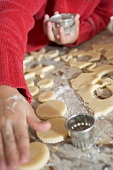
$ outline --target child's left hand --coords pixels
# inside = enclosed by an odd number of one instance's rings
[[[44,17],[43,25],[44,29],[44,33],[45,33],[49,40],[61,45],[70,44],[72,44],[76,42],[78,38],[79,32],[79,21],[80,23],[79,19],[80,15],[78,14],[76,14],[75,19],[76,26],[75,30],[70,33],[71,34],[65,35],[63,27],[59,27],[58,33],[60,34],[56,35],[55,35],[53,31],[53,26],[51,22],[49,20],[49,15],[46,14]]]

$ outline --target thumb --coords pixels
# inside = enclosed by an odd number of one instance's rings
[[[27,121],[31,128],[32,128],[37,131],[45,131],[49,129],[50,129],[51,125],[49,122],[43,122],[39,119],[37,117],[32,109],[31,110],[27,116]]]

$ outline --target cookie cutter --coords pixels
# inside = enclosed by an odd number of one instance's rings
[[[50,17],[49,21],[53,23],[54,23],[53,26],[53,30],[56,36],[58,33],[59,26],[60,28],[62,26],[64,29],[65,34],[71,34],[69,33],[75,30],[75,14],[67,13],[61,13],[63,14],[58,14],[54,15],[51,17]]]
[[[78,115],[74,115],[68,118],[66,122],[66,127],[69,131],[69,132],[73,145],[82,150],[90,149],[93,145],[94,141],[95,127],[95,119],[93,115],[89,114],[76,114]]]

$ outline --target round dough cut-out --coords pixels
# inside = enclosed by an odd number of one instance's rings
[[[19,167],[19,170],[39,170],[43,168],[47,163],[50,157],[50,154],[49,150],[45,144],[40,142],[33,142],[31,143],[30,144],[30,159],[28,163],[24,164]]]
[[[36,113],[39,118],[45,120],[52,118],[59,117],[61,117],[65,115],[67,111],[67,107],[65,103],[61,101],[57,100],[50,100],[52,101],[48,101],[38,106],[36,110]]]
[[[50,122],[51,124],[51,128],[47,131],[42,132],[40,131],[35,132],[37,133],[37,137],[42,141],[45,143],[53,143],[51,144],[57,143],[63,141],[67,138],[68,134],[68,131],[65,126],[66,119],[64,118],[55,118],[48,120],[45,122]]]
[[[44,102],[56,99],[55,92],[53,91],[44,91],[46,92],[42,92],[38,97],[39,102]]]
[[[35,86],[30,86],[28,87],[31,95],[34,96],[39,92],[39,88]]]
[[[44,79],[40,80],[37,84],[37,86],[40,88],[49,88],[53,86],[54,84],[53,80],[51,79]]]

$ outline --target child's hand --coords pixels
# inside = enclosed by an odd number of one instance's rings
[[[28,161],[29,157],[29,144],[28,127],[28,123],[33,129],[37,130],[44,131],[49,129],[51,124],[43,123],[38,119],[34,113],[34,112],[30,105],[23,96],[19,93],[17,89],[7,86],[3,85],[1,86],[0,87],[0,169],[2,170],[6,170],[8,169],[13,170],[17,170],[19,165],[20,164],[25,163]]]
[[[75,17],[75,24],[76,22],[75,30],[70,33],[69,35],[65,35],[63,27],[59,27],[58,33],[60,34],[56,35],[55,35],[53,31],[53,22],[52,24],[49,20],[49,16],[46,14],[44,18],[43,24],[44,26],[44,31],[50,41],[52,41],[58,44],[64,45],[67,44],[72,44],[76,42],[78,38],[79,32],[79,17],[80,17],[78,13]]]

